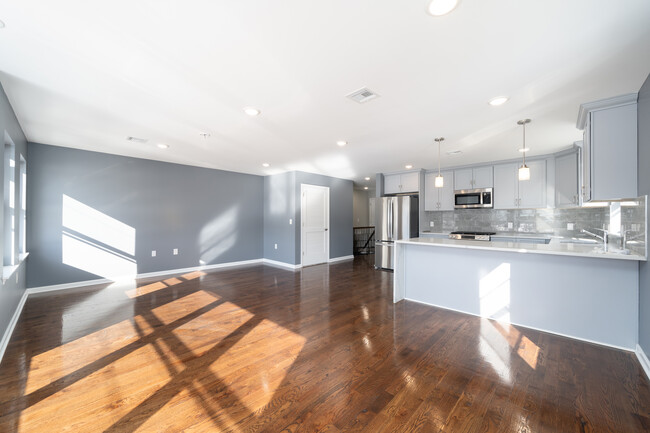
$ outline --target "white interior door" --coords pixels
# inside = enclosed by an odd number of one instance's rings
[[[304,266],[328,262],[329,256],[329,188],[325,187],[303,184],[301,184],[301,247],[302,257],[301,264]]]

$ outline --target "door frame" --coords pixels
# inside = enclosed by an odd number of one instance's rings
[[[326,245],[326,261],[322,263],[328,263],[330,254],[330,238],[331,234],[330,227],[330,187],[301,183],[300,196],[300,266],[303,267],[303,259],[305,248],[304,223],[305,204],[304,197],[305,189],[316,189],[316,188],[325,190],[325,206],[326,210],[325,212],[326,218],[325,223],[326,233],[326,237],[325,241]],[[320,263],[314,263],[315,265]]]

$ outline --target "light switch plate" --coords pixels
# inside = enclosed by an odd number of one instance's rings
[[[513,222],[509,222],[507,223],[508,229],[512,229],[513,227]]]
[[[430,221],[430,227],[434,227],[434,221]]]
[[[173,255],[178,255],[178,248],[174,248],[173,251]]]
[[[276,249],[277,251],[278,247],[277,243],[275,244],[274,245],[274,249]]]
[[[156,257],[157,252],[155,251],[157,250],[152,250],[151,255],[152,257]]]
[[[292,225],[292,219],[289,219],[289,224]]]
[[[574,223],[567,223],[567,230],[574,230]]]

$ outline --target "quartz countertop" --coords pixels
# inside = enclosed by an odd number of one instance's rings
[[[559,255],[607,259],[642,261],[647,261],[646,257],[633,252],[626,254],[612,247],[607,252],[603,252],[602,244],[586,244],[563,242],[558,238],[548,236],[552,239],[546,244],[494,241],[459,240],[435,237],[422,237],[396,241],[396,243],[403,244],[438,247],[459,248],[523,253]],[[499,235],[495,237],[505,237],[520,238],[525,236],[518,235]],[[533,235],[539,237],[544,235]]]

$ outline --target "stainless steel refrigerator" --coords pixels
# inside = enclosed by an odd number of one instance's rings
[[[419,215],[419,204],[417,196],[394,196],[378,198],[376,202],[376,211],[375,215],[376,221],[375,236],[376,240],[375,247],[375,268],[394,269],[393,257],[394,241],[402,239],[406,239],[418,237],[419,231],[418,225]]]

